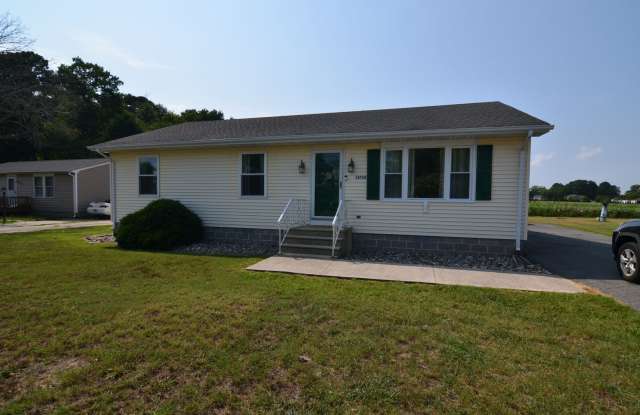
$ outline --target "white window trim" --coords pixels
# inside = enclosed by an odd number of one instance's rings
[[[395,145],[383,146],[380,161],[380,200],[391,202],[423,202],[427,201],[459,203],[470,203],[475,202],[476,160],[476,154],[477,144],[471,144],[458,145],[448,144],[407,144],[401,146]],[[434,149],[437,148],[444,148],[445,152],[444,169],[443,198],[412,198],[408,197],[408,168],[409,150],[416,149]],[[470,186],[468,199],[450,198],[450,191],[451,162],[453,148],[470,148]],[[384,189],[385,185],[385,173],[386,151],[403,150],[403,161],[402,198],[389,198],[385,197]]]
[[[476,145],[453,145],[448,149],[449,157],[448,173],[447,181],[448,181],[446,190],[447,194],[447,200],[453,201],[470,202],[475,201],[475,189],[476,167]],[[451,198],[450,193],[451,189],[450,184],[451,175],[457,173],[467,173],[465,172],[455,172],[451,171],[452,153],[452,149],[462,149],[465,148],[469,149],[469,155],[470,159],[469,162],[469,198]]]
[[[239,156],[239,173],[238,194],[241,199],[267,199],[267,185],[268,177],[267,173],[268,169],[268,160],[266,152],[241,152]],[[242,195],[242,175],[253,176],[264,175],[263,186],[263,195]],[[242,168],[242,160],[244,155],[263,155],[263,161],[264,169],[263,173],[243,173]]]
[[[407,192],[406,188],[407,184],[405,179],[407,172],[407,153],[405,152],[403,147],[389,147],[387,148],[383,148],[381,160],[381,166],[380,170],[381,172],[380,189],[381,199],[384,200],[396,201],[405,199]],[[386,197],[385,186],[386,174],[386,158],[387,152],[391,151],[401,151],[401,160],[402,166],[400,174],[401,176],[401,193],[400,197]],[[388,173],[391,174],[399,174],[397,173]]]
[[[54,173],[47,173],[45,174],[34,174],[32,180],[33,188],[32,193],[34,199],[50,199],[55,197],[56,190],[55,177]],[[36,196],[36,187],[35,183],[36,177],[42,177],[42,188],[43,192],[42,196]],[[52,177],[52,196],[46,196],[46,177]]]
[[[137,173],[136,178],[137,176],[138,197],[143,198],[160,198],[160,164],[158,155],[141,155],[137,157],[137,166],[136,164]],[[152,177],[154,176],[157,178],[156,183],[156,194],[141,194],[140,190],[140,177]],[[140,161],[144,158],[156,158],[156,175],[146,174],[140,174]]]

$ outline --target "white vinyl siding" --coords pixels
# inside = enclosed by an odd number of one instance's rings
[[[303,175],[297,171],[301,160],[308,166],[312,166],[313,151],[332,150],[343,150],[342,171],[347,172],[347,164],[352,158],[356,167],[353,173],[348,173],[343,186],[349,222],[354,232],[371,233],[514,239],[516,230],[517,186],[519,150],[524,147],[527,152],[525,159],[529,159],[529,147],[526,138],[501,138],[491,139],[428,140],[428,147],[447,146],[472,146],[478,144],[493,144],[493,168],[492,201],[448,200],[428,201],[426,208],[424,200],[366,200],[367,149],[381,148],[381,143],[330,145],[290,145],[244,148],[221,148],[182,150],[157,150],[162,165],[159,171],[159,193],[161,197],[179,200],[201,217],[206,226],[276,229],[275,222],[290,197],[311,200],[311,185],[312,169],[308,167]],[[126,151],[111,154],[117,165],[115,172],[117,221],[127,214],[146,206],[149,200],[138,196],[138,171],[137,156],[146,155],[142,152]],[[241,176],[238,172],[238,163],[242,153],[268,153],[265,162],[267,196],[258,198],[243,198],[239,193]],[[521,235],[526,236],[526,225]],[[413,146],[418,143],[413,142],[405,145]],[[525,185],[529,187],[527,175]],[[526,208],[526,190],[524,196]]]

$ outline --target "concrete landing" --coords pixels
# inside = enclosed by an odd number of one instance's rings
[[[391,281],[455,285],[549,292],[570,293],[581,293],[585,291],[569,279],[553,276],[483,271],[425,266],[403,265],[374,263],[340,260],[331,260],[274,256],[248,267],[247,270],[290,273],[307,275]]]

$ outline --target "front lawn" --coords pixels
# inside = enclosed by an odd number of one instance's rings
[[[257,258],[200,257],[171,254],[120,251],[111,244],[90,245],[81,238],[88,234],[105,233],[106,227],[0,236],[0,413],[143,413],[370,412],[535,413],[640,412],[640,314],[608,298],[586,294],[574,295],[309,277],[245,271]]]
[[[582,231],[595,233],[610,237],[611,237],[613,231],[622,223],[630,219],[622,219],[608,218],[606,222],[600,222],[595,218],[565,217],[529,217],[529,224],[550,224],[574,229]]]

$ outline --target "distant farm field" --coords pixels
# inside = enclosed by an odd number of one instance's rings
[[[602,204],[595,202],[575,202],[553,201],[531,201],[529,204],[529,216],[558,217],[599,217]],[[612,218],[640,218],[640,205],[609,204],[608,209],[608,216]]]

